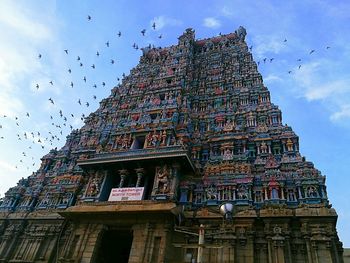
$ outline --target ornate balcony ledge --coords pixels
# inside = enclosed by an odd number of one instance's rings
[[[81,159],[77,161],[78,165],[81,166],[98,164],[109,163],[128,162],[132,161],[149,160],[172,158],[182,158],[186,160],[186,164],[194,171],[195,167],[188,153],[187,149],[179,145],[174,145],[176,146],[171,146],[155,148],[138,149],[115,152],[107,153],[98,153],[93,155],[87,159]]]

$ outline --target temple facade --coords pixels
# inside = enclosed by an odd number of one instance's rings
[[[264,83],[245,41],[246,31],[242,26],[233,33],[196,41],[193,29],[188,29],[178,39],[178,45],[162,48],[144,48],[139,64],[123,79],[121,84],[111,90],[111,95],[100,102],[100,107],[86,118],[83,128],[71,132],[62,148],[52,150],[43,157],[39,170],[9,189],[0,203],[0,262],[76,262],[93,263],[104,262],[155,263],[202,262],[269,263],[314,263],[343,262],[342,249],[336,230],[337,214],[328,201],[324,175],[299,153],[299,139],[290,126],[282,124],[281,110],[270,101],[270,94]]]

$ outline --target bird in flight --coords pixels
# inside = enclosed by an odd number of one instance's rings
[[[95,69],[95,65],[94,64],[91,66],[94,70]]]
[[[96,55],[97,56],[101,55],[100,54],[97,50]]]
[[[313,50],[311,50],[309,54],[311,54],[315,52],[314,48]]]
[[[52,98],[50,96],[49,100],[53,105],[54,103],[54,102]]]
[[[68,72],[71,73],[72,72],[71,69],[68,69]]]
[[[70,85],[73,89],[73,87],[74,85],[72,81]]]
[[[119,36],[117,37],[121,37],[121,31],[119,31],[117,35]]]
[[[108,48],[109,46],[109,41],[108,41],[105,43]]]
[[[84,82],[86,82],[86,77],[84,75],[84,79],[83,77]]]
[[[80,61],[80,56],[77,56],[77,61]]]
[[[114,64],[115,62],[112,58],[111,60],[111,64]]]
[[[286,37],[283,42],[286,43],[284,42],[288,42],[287,41]]]
[[[63,51],[67,54],[68,54],[68,50],[66,49]]]
[[[153,22],[152,27],[155,31],[156,28],[156,26],[155,22]]]
[[[39,84],[36,84],[36,88],[39,89]]]
[[[158,37],[160,40],[162,38],[162,34],[161,33]]]
[[[52,85],[53,85],[53,81],[48,82]]]
[[[39,52],[38,57],[40,60],[42,56]]]
[[[141,32],[142,35],[145,36],[146,29],[143,29]]]
[[[330,49],[330,46],[327,46],[326,49]]]
[[[87,17],[88,21],[92,20],[91,19],[91,16],[89,14]]]

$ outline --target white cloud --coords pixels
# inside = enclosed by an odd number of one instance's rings
[[[234,14],[232,10],[226,6],[224,6],[223,8],[222,6],[221,13],[222,15],[226,17],[230,17],[229,18],[233,16],[233,14]]]
[[[330,120],[334,122],[342,121],[346,119],[350,118],[350,106],[348,98],[350,97],[350,78],[345,78],[342,76],[337,75],[337,62],[324,59],[304,64],[300,69],[294,67],[293,72],[294,87],[299,97],[303,97],[309,101],[320,101],[330,112]]]
[[[301,69],[295,68],[294,71],[294,79],[300,88],[299,93],[309,101],[316,100],[320,100],[331,99],[339,101],[337,99],[342,97],[345,94],[350,94],[350,79],[333,79],[328,77],[325,80],[326,73],[327,71],[331,72],[333,69],[333,63],[326,60],[317,61],[302,65]]]
[[[18,34],[28,37],[33,40],[37,40],[42,41],[48,39],[52,37],[52,33],[50,29],[43,23],[38,21],[35,21],[23,6],[17,5],[15,1],[2,1],[1,5],[0,14],[0,23],[4,25],[12,30]]]
[[[262,36],[261,35],[256,37],[253,40],[253,50],[255,54],[256,54],[258,58],[262,58],[266,57],[268,53],[277,54],[281,53],[282,50],[286,51],[287,50],[287,46],[286,45],[283,41],[280,36],[271,36],[266,35]]]
[[[0,168],[7,171],[11,172],[15,172],[16,170],[15,166],[4,161],[1,161],[0,159]]]
[[[271,82],[282,81],[282,80],[279,76],[272,74],[268,75],[268,76],[264,78],[264,82]]]
[[[14,97],[6,91],[3,91],[0,97],[0,115],[4,115],[12,117],[15,116],[24,111],[24,106],[21,100],[17,98]]]
[[[162,15],[162,16],[155,17],[155,18],[151,20],[150,25],[152,26],[154,22],[156,25],[155,31],[156,30],[160,30],[168,26],[179,26],[183,24],[184,23],[180,20],[173,18],[165,16]]]
[[[209,28],[216,29],[220,27],[221,26],[221,22],[215,18],[211,17],[208,17],[204,19],[203,24],[204,26]]]
[[[342,119],[350,118],[350,104],[346,104],[348,105],[342,105],[340,111],[333,113],[330,117],[331,120],[336,122],[337,121],[341,120]]]

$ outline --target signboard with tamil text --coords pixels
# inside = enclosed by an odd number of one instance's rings
[[[142,200],[144,189],[144,187],[129,187],[127,188],[112,188],[108,201],[125,201]]]

